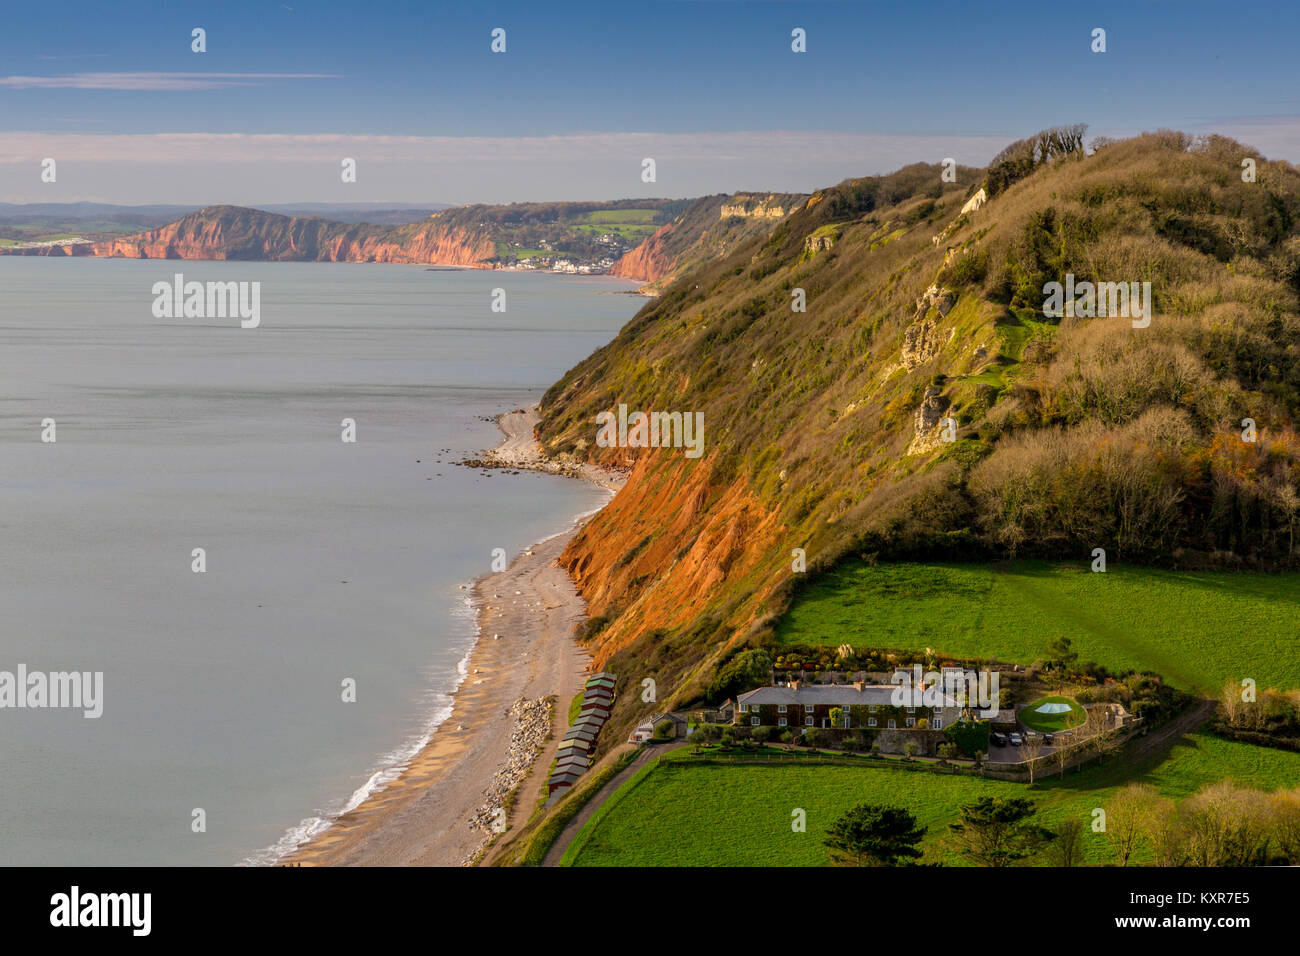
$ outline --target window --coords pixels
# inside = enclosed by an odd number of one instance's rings
[[[782,714],[787,712],[787,705],[783,704],[779,704],[777,710],[778,708],[778,713],[782,713]]]
[[[892,718],[888,722],[888,729],[896,729],[896,720]]]
[[[779,717],[779,726],[784,727],[788,725],[788,719],[785,717]]]
[[[745,713],[747,709],[748,705],[742,703],[738,705],[738,709],[740,713]]]
[[[810,716],[805,718],[805,726],[813,726],[814,722],[814,718]]]
[[[805,713],[812,713],[814,710],[814,705],[808,704],[804,706]]]
[[[942,720],[937,717],[932,720],[931,727],[935,730],[941,730],[943,725],[942,724]]]
[[[908,707],[907,709],[907,713],[909,714],[913,714],[917,711],[915,707]]]
[[[760,717],[755,716],[751,718],[751,725],[756,726],[760,724]]]
[[[916,723],[915,718],[909,717],[906,720],[906,726],[910,728],[915,727]]]
[[[874,717],[870,717],[868,720],[868,727],[873,727],[877,726],[877,719]]]
[[[870,713],[876,713],[878,708],[877,705],[870,705],[869,710]]]

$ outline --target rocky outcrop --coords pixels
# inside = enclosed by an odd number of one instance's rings
[[[978,210],[987,200],[987,194],[985,189],[981,187],[976,194],[969,199],[963,206],[960,211],[961,214],[966,214]]]
[[[946,316],[956,302],[956,295],[952,290],[931,285],[917,301],[913,323],[905,329],[900,363],[909,371],[927,362],[937,354],[940,347],[937,319],[930,314],[932,308],[939,318]]]
[[[93,243],[11,250],[10,255],[68,255],[144,259],[180,259],[286,261],[376,262],[452,265],[487,268],[482,261],[495,255],[495,243],[485,234],[442,224],[436,215],[416,225],[390,226],[339,223],[321,219],[288,217],[240,207],[220,206],[206,208],[165,226],[137,235]]]
[[[804,248],[806,253],[811,254],[816,254],[817,252],[829,250],[835,245],[836,237],[832,234],[812,234],[805,238]]]
[[[922,319],[905,328],[904,341],[901,353],[901,361],[904,368],[910,371],[930,360],[938,351],[937,327],[935,321],[928,319]]]
[[[720,218],[724,219],[732,217],[764,219],[783,219],[789,210],[773,201],[777,198],[775,194],[770,194],[765,197],[746,194],[735,194],[732,202],[723,204],[720,209]]]
[[[946,316],[956,302],[956,293],[949,289],[931,285],[916,302],[916,309],[915,318],[919,319],[925,316],[932,307],[942,316]]]
[[[938,387],[930,386],[926,390],[914,416],[914,436],[908,448],[908,454],[919,454],[931,450],[942,442],[939,426],[949,405]]]
[[[657,230],[646,240],[619,258],[610,269],[610,275],[647,283],[656,282],[669,274],[675,266],[675,258],[669,250],[667,244],[667,237],[674,227],[674,223],[668,223]]]

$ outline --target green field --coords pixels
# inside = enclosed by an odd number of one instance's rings
[[[571,254],[561,251],[533,248],[511,247],[508,243],[497,242],[497,257],[502,259],[509,258],[519,259],[539,257],[562,258],[571,258]]]
[[[1070,698],[1059,696],[1047,696],[1034,701],[1021,709],[1018,716],[1021,723],[1031,729],[1044,733],[1054,733],[1078,726],[1086,721],[1087,716],[1082,706]],[[1036,711],[1036,707],[1047,703],[1061,703],[1069,705],[1070,710],[1054,714],[1043,714]]]
[[[611,233],[628,240],[645,238],[652,234],[658,227],[656,220],[659,210],[649,209],[619,209],[615,210],[599,210],[585,213],[572,228],[576,232],[592,235]]]
[[[777,636],[782,643],[886,647],[922,652],[927,647],[952,656],[1029,663],[1042,657],[1055,636],[1070,636],[1081,662],[1095,662],[1113,670],[1154,670],[1181,688],[1214,694],[1229,679],[1254,678],[1260,687],[1300,688],[1300,573],[1177,572],[1112,564],[1105,573],[1092,573],[1087,567],[1019,561],[995,564],[857,564],[838,568],[803,589],[778,627]]]
[[[658,213],[657,209],[628,209],[598,210],[585,213],[581,219],[586,222],[613,224],[617,223],[640,224],[650,224],[654,222]]]
[[[1232,778],[1242,785],[1269,790],[1300,785],[1300,754],[1245,745],[1197,733],[1184,738],[1162,760],[1141,767],[1119,762],[1029,786],[1012,782],[893,769],[885,766],[798,765],[708,761],[675,751],[644,768],[601,807],[566,851],[563,864],[585,866],[818,866],[829,862],[822,842],[826,829],[842,813],[861,802],[905,805],[928,830],[923,846],[927,859],[958,866],[962,861],[946,846],[947,824],[955,820],[960,806],[983,796],[1028,796],[1040,805],[1039,820],[1050,827],[1071,816],[1089,824],[1093,808],[1103,806],[1115,787],[1133,780],[1149,783],[1170,798],[1183,798],[1209,783]],[[1086,862],[1101,864],[1112,861],[1103,836],[1087,830],[1084,837]],[[806,811],[807,833],[794,833],[790,825],[794,808]]]

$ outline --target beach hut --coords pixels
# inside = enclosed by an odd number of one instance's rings
[[[590,765],[590,759],[579,751],[571,751],[565,756],[557,760],[554,772],[570,771],[578,773],[584,772]]]
[[[585,685],[585,689],[590,690],[599,688],[607,690],[612,693],[616,690],[616,682],[611,675],[598,675],[589,679]]]
[[[578,716],[579,721],[585,718],[594,717],[602,721],[607,721],[610,715],[610,710],[602,704],[598,703],[585,704],[582,708]]]
[[[614,697],[612,691],[604,688],[591,688],[585,691],[583,698],[583,705],[585,706],[596,703],[602,703],[607,707],[612,708],[612,704]]]
[[[580,774],[573,772],[567,772],[561,773],[557,772],[548,779],[548,793],[552,794],[561,789],[566,789],[574,785],[580,778]]]

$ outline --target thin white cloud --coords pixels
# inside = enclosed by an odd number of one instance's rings
[[[337,156],[363,157],[372,162],[479,162],[517,165],[614,160],[653,157],[659,165],[676,160],[724,164],[751,162],[760,156],[771,162],[797,164],[836,156],[876,172],[919,160],[936,161],[951,155],[963,164],[980,165],[1017,134],[993,135],[879,134],[852,132],[771,130],[685,133],[599,132],[523,137],[465,137],[366,135],[334,133],[294,134],[193,133],[115,134],[19,131],[4,133],[0,162],[23,163],[51,155],[78,161],[121,164],[188,162],[196,160],[258,164],[270,161],[316,161]]]
[[[197,133],[101,134],[90,132],[9,132],[0,137],[0,163],[8,193],[0,201],[26,202],[91,200],[132,203],[259,203],[321,201],[495,202],[664,196],[686,197],[750,189],[804,193],[852,177],[889,171],[910,163],[954,157],[962,165],[981,166],[1024,130],[998,135],[875,134],[857,132],[772,130],[681,133],[588,133],[526,137],[435,137],[382,135]],[[46,156],[58,160],[58,184],[42,184],[38,173]],[[344,158],[357,160],[357,183],[342,184],[339,165]],[[652,184],[641,180],[643,158],[655,159],[657,178]]]
[[[80,72],[47,76],[31,76],[17,75],[0,77],[0,87],[14,89],[64,89],[154,91],[184,91],[221,89],[239,86],[259,85],[266,80],[323,79],[339,78],[337,74],[293,73],[213,73],[191,72]]]

